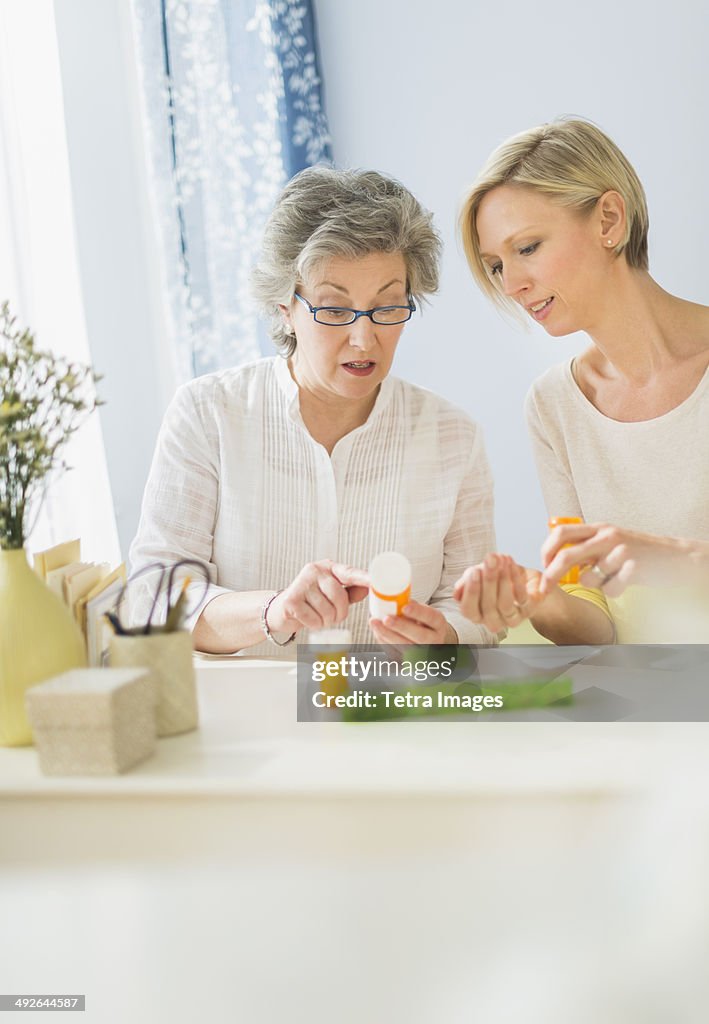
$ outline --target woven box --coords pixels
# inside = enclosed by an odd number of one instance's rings
[[[155,685],[156,697],[156,721],[158,737],[171,736],[196,729],[198,725],[198,707],[193,657],[192,635],[185,630],[168,633],[153,633],[145,635],[114,635],[110,637],[109,654],[110,664],[115,667],[141,667],[150,673]]]
[[[144,669],[93,668],[72,670],[31,688],[26,692],[26,705],[40,759],[41,771],[47,775],[104,775],[124,772],[152,754],[156,746],[155,693],[153,681]]]

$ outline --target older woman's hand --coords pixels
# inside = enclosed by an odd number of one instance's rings
[[[370,619],[370,627],[379,641],[388,644],[444,644],[457,643],[458,638],[456,632],[438,609],[411,599],[398,616],[387,616],[382,620],[374,618]]]
[[[535,570],[527,569],[517,564],[510,556],[491,553],[479,564],[469,568],[457,582],[454,589],[454,597],[460,604],[462,614],[473,622],[484,625],[492,632],[497,632],[517,625],[529,617],[537,607],[542,599],[539,590],[540,573]]]
[[[709,580],[709,546],[699,542],[651,535],[621,528],[604,523],[567,525],[556,527],[549,535],[542,548],[542,563],[545,567],[540,586],[542,592],[547,592],[574,566],[581,566],[580,582],[587,586],[602,589],[608,596],[617,597],[632,583],[648,585],[668,585]]]
[[[276,596],[270,605],[268,612],[268,628],[274,632],[296,632],[303,628],[315,630],[331,627],[343,621],[347,616],[351,604],[363,600],[368,594],[369,579],[366,573],[352,567],[326,560],[307,564],[289,586]]]

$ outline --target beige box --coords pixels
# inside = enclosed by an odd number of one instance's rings
[[[26,706],[39,755],[41,771],[47,775],[104,775],[124,772],[152,754],[156,746],[155,692],[154,683],[145,669],[115,668],[90,668],[69,671],[31,688],[26,692]]]

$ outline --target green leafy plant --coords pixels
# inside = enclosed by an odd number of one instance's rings
[[[23,547],[28,531],[28,517],[31,504],[40,497],[48,474],[57,474],[70,468],[63,460],[60,453],[71,436],[97,406],[103,404],[96,396],[95,386],[99,378],[90,367],[36,348],[33,334],[16,326],[16,319],[11,315],[8,302],[4,302],[0,308],[0,549],[15,549]]]

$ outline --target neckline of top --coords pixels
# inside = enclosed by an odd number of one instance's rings
[[[641,420],[617,420],[602,413],[586,396],[577,382],[573,372],[574,357],[564,364],[564,376],[573,393],[576,397],[576,401],[605,423],[612,424],[622,428],[641,428],[666,422],[671,418],[681,414],[697,401],[709,383],[709,364],[693,391],[677,405],[668,411],[657,416]]]
[[[299,392],[298,385],[291,375],[286,358],[276,355],[274,369],[277,382],[287,401],[288,414],[294,420],[310,435],[300,413]],[[393,392],[395,378],[388,374],[381,384],[373,407],[365,422],[346,434],[342,439],[349,438],[370,427],[381,415],[390,402]]]

